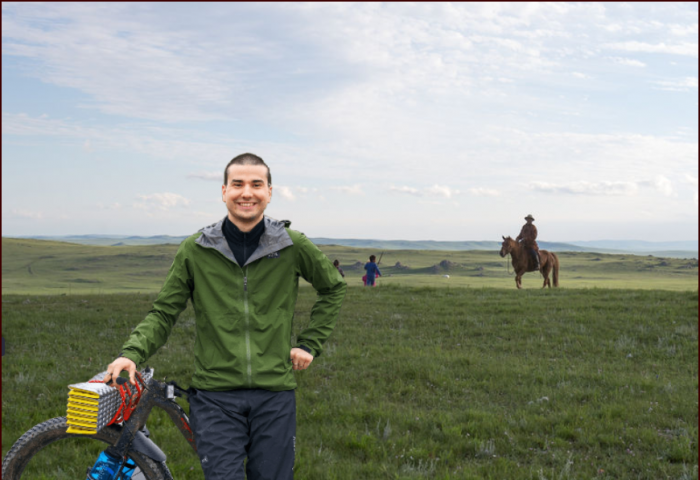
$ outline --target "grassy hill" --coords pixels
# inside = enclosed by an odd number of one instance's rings
[[[39,240],[10,239],[2,238],[2,284],[3,294],[24,293],[51,294],[137,292],[147,292],[159,290],[171,264],[178,245],[105,247]]]
[[[159,291],[177,249],[177,245],[130,246],[107,247],[35,240],[2,238],[2,294],[96,294]],[[559,252],[561,288],[623,288],[679,290],[698,290],[698,261],[648,256],[599,254],[579,252]],[[384,276],[379,281],[382,285],[514,288],[514,278],[508,271],[510,264],[495,251],[386,250],[379,266]],[[363,266],[370,254],[381,255],[378,250],[329,245],[319,245],[330,259],[339,259],[350,287],[362,286]],[[527,273],[522,281],[525,288],[539,288],[543,279],[534,273]]]
[[[566,243],[539,241],[540,248],[556,252],[582,252],[645,255],[676,258],[698,259],[697,242],[654,242],[632,241],[599,241]],[[317,245],[335,245],[356,248],[364,248],[380,250],[429,250],[452,251],[479,250],[500,250],[500,241],[422,241],[355,239],[335,239],[319,237],[310,239]],[[26,239],[57,241],[86,245],[117,246],[126,246],[168,244],[178,245],[188,236],[171,236],[163,235],[146,237],[142,236],[86,235],[74,235],[72,236],[31,236]]]
[[[386,250],[380,263],[379,288],[362,288],[363,263],[376,249],[321,245],[328,258],[340,260],[350,286],[335,331],[309,370],[297,373],[297,477],[306,480],[436,478],[533,480],[552,479],[697,479],[698,451],[698,262],[649,256],[571,252],[559,253],[561,289],[540,290],[541,279],[533,273],[524,276],[524,291],[516,291],[505,262],[496,251]],[[3,455],[26,429],[49,418],[65,415],[68,384],[83,381],[104,370],[132,330],[148,313],[174,256],[177,245],[109,247],[2,238],[2,334],[8,347],[2,362]],[[148,361],[158,375],[188,386],[191,380],[195,317],[191,304],[181,315],[167,344]],[[104,445],[86,448],[82,438],[73,445],[50,445],[26,474],[27,478],[79,478]],[[168,456],[168,464],[177,479],[202,480],[200,462],[164,413],[156,408],[148,423],[152,437]],[[316,293],[310,288],[301,288],[295,314],[294,336],[306,327]]]

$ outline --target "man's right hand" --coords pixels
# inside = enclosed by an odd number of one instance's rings
[[[122,371],[127,371],[129,374],[130,384],[135,385],[136,364],[130,359],[123,357],[117,357],[107,368],[107,373],[103,379],[105,383],[111,383],[119,377]]]

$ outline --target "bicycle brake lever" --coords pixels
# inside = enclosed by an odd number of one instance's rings
[[[168,392],[170,395],[170,387],[172,387],[173,396],[175,396],[187,399],[188,395],[187,390],[186,390],[181,387],[174,381],[169,381],[171,382],[167,382],[168,388]]]

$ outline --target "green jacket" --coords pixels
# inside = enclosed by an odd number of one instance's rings
[[[265,217],[265,230],[255,251],[243,266],[238,265],[222,232],[223,219],[191,236],[180,245],[161,291],[148,315],[134,330],[122,349],[121,355],[134,361],[137,365],[143,363],[165,343],[178,316],[186,307],[187,301],[191,300],[196,315],[195,370],[191,385],[198,389],[217,391],[245,388],[260,388],[273,391],[290,390],[296,387],[290,356],[293,319],[300,276],[312,284],[319,295],[312,309],[309,326],[297,337],[297,346],[305,346],[315,358],[321,354],[323,344],[333,330],[347,287],[343,278],[325,255],[301,233],[287,228],[288,224]]]

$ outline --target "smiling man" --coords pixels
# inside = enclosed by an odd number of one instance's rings
[[[203,471],[207,480],[244,479],[244,460],[248,480],[293,478],[296,427],[295,380],[293,370],[305,370],[322,351],[322,346],[333,330],[346,290],[346,283],[328,258],[302,234],[289,228],[289,224],[266,217],[264,213],[273,196],[270,169],[260,157],[247,153],[236,157],[225,167],[222,199],[228,211],[227,217],[187,238],[179,248],[162,289],[151,311],[132,333],[119,356],[108,368],[107,382],[127,369],[133,384],[137,364],[143,363],[165,343],[178,316],[191,300],[196,316],[194,370],[189,397],[191,421]],[[295,345],[291,344],[293,318],[300,276],[312,284],[318,294],[308,327],[299,334]]]

